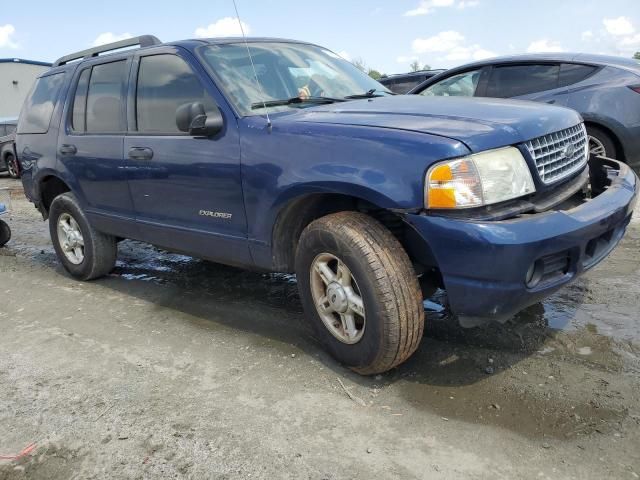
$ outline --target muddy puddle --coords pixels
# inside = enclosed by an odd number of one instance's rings
[[[425,303],[428,324],[428,335],[441,340],[509,351],[553,353],[574,355],[581,359],[606,364],[612,363],[605,356],[616,346],[622,345],[631,352],[634,345],[640,345],[640,324],[636,305],[628,306],[589,302],[590,281],[581,279],[551,297],[543,303],[533,305],[505,324],[492,323],[479,327],[467,329],[460,328],[455,320],[440,305],[447,302],[440,293]],[[203,294],[221,301],[245,301],[251,304],[285,307],[290,312],[302,313],[294,274],[263,274],[215,264],[185,256],[163,252],[140,242],[126,241],[120,244],[119,262],[112,276],[132,281],[174,285],[195,294]]]
[[[492,323],[472,328],[461,328],[455,319],[441,305],[447,302],[441,291],[425,303],[427,322],[426,335],[441,341],[507,352],[569,357],[615,370],[621,368],[620,354],[637,359],[640,353],[640,324],[637,304],[610,304],[597,301],[593,302],[592,288],[603,287],[583,277],[541,303],[531,306],[504,324]],[[140,242],[126,240],[119,244],[119,258],[115,269],[110,276],[114,280],[134,283],[145,289],[144,284],[167,285],[183,290],[184,294],[195,300],[199,295],[219,303],[243,304],[256,309],[256,321],[260,320],[260,306],[279,309],[288,315],[302,315],[295,275],[258,273],[212,263],[183,255],[169,253]],[[45,265],[60,269],[51,245],[15,243],[2,254],[27,256]]]

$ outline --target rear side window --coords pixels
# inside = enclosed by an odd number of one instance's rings
[[[124,92],[126,77],[125,60],[93,66],[89,82],[86,106],[86,133],[111,133],[122,132],[126,130],[126,124],[124,116]]]
[[[16,129],[16,125],[14,124],[7,124],[6,127],[6,134],[9,135],[15,133]]]
[[[559,86],[568,86],[579,82],[585,79],[594,73],[598,68],[594,66],[578,64],[573,64],[565,63],[561,65],[559,81]]]
[[[87,94],[91,69],[87,69],[83,70],[79,78],[76,89],[73,102],[72,121],[72,129],[78,132],[82,132],[86,131],[86,116]]]
[[[558,65],[535,64],[537,65],[523,65],[501,66],[493,68],[491,74],[487,87],[485,95],[489,97],[506,98],[515,97],[557,88],[560,68]]]
[[[64,72],[38,78],[25,102],[18,124],[18,133],[23,134],[42,134],[47,132],[55,106],[57,102],[64,77]]]
[[[183,133],[178,130],[176,123],[176,109],[182,105],[195,102],[202,103],[206,112],[211,112],[216,107],[213,99],[208,95],[199,79],[185,61],[176,55],[165,54],[141,57],[138,75],[136,109],[137,128],[139,132],[175,134]]]
[[[0,137],[7,135],[6,125],[0,125]]]

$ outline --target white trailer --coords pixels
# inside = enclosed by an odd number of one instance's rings
[[[41,73],[49,69],[51,64],[43,62],[27,60],[15,58],[0,59],[0,118],[5,117],[14,118],[18,117],[23,103],[33,84],[36,77]]]

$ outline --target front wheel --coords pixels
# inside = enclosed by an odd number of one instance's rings
[[[20,177],[20,172],[17,160],[14,155],[10,154],[6,158],[6,168],[8,173],[10,177],[16,179]]]
[[[116,238],[96,230],[91,226],[73,194],[68,192],[55,197],[51,205],[49,215],[49,225],[50,233],[57,256],[67,271],[75,278],[82,280],[91,280],[108,274],[115,266],[117,251]]]
[[[354,212],[341,212],[323,217],[311,223],[302,233],[297,250],[296,269],[301,298],[306,314],[310,319],[319,338],[329,353],[339,361],[361,374],[372,374],[384,372],[402,363],[413,354],[422,338],[424,323],[424,311],[419,283],[408,256],[398,241],[382,224],[365,214]]]
[[[588,126],[587,130],[589,145],[589,154],[594,155],[611,158],[617,158],[617,154],[615,144],[609,135],[602,130],[596,127]]]

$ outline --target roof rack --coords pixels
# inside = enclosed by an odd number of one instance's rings
[[[162,43],[158,38],[152,35],[143,35],[136,37],[130,38],[115,42],[95,47],[67,55],[60,58],[54,62],[53,67],[54,67],[66,64],[74,60],[96,57],[100,54],[119,49],[135,46],[139,46],[140,48],[158,45]]]

